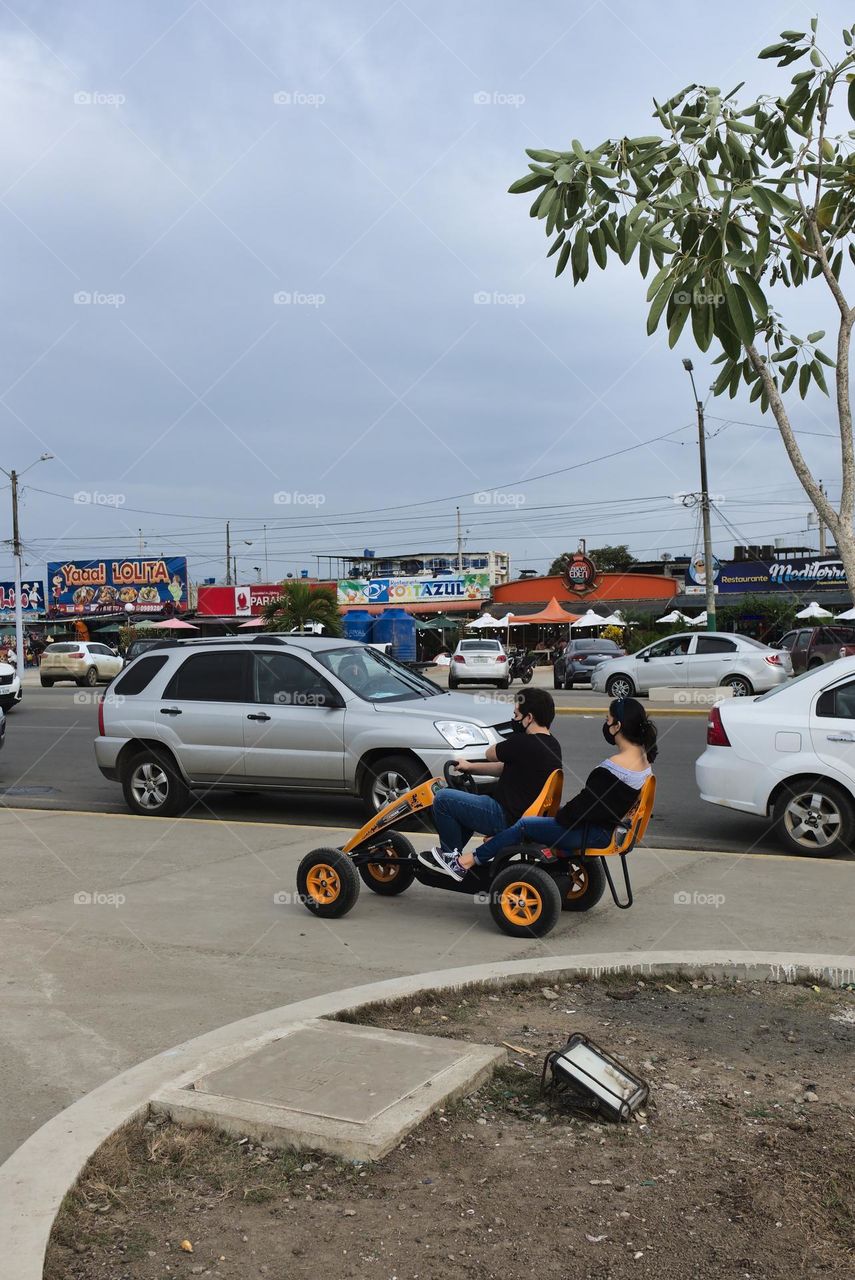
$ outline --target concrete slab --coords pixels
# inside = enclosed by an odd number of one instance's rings
[[[217,1128],[277,1147],[319,1150],[349,1159],[377,1160],[386,1154],[442,1103],[476,1089],[506,1056],[504,1049],[341,1022],[317,1020],[293,1026],[281,1039],[204,1076],[185,1088],[167,1088],[152,1100],[154,1110],[180,1122]]]

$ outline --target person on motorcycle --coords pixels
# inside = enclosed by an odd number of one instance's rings
[[[638,699],[626,698],[611,702],[602,730],[604,739],[618,750],[591,771],[582,790],[559,810],[556,817],[524,817],[480,845],[474,854],[463,853],[434,866],[460,881],[472,866],[485,864],[503,850],[528,839],[568,855],[584,847],[602,848],[610,843],[614,829],[632,808],[657,756],[657,728]]]
[[[485,761],[477,762],[461,758],[455,762],[458,770],[476,775],[497,777],[497,783],[490,792],[472,793],[449,788],[440,790],[434,798],[433,815],[440,842],[438,847],[418,853],[418,860],[431,869],[446,872],[474,834],[496,835],[515,823],[538,796],[548,776],[562,765],[561,745],[549,730],[556,712],[552,696],[544,688],[525,689],[517,698],[512,719],[514,733],[507,739],[487,749]]]

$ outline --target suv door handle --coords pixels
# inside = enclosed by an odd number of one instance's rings
[[[173,707],[168,708],[161,708],[160,713],[165,715],[169,715],[173,716],[182,714],[182,712],[179,708]]]
[[[266,713],[252,713],[247,716],[247,720],[262,721],[269,721],[272,717]]]
[[[855,741],[855,737],[850,733],[844,733],[840,734],[827,734],[827,741],[854,743]]]

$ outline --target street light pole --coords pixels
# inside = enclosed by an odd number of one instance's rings
[[[15,645],[19,672],[23,671],[24,657],[22,603],[21,597],[22,587],[22,550],[19,529],[18,502],[18,480],[25,472],[18,473],[15,469],[7,473],[4,468],[0,469],[10,479],[12,499],[12,543],[15,579]],[[43,461],[51,460],[54,456],[49,453],[44,453],[34,462],[25,471]]]
[[[693,362],[685,357],[682,364],[690,376],[697,414],[700,462],[702,519],[704,550],[706,598],[707,631],[716,631],[715,594],[708,480],[705,440],[704,411],[702,402],[698,397],[693,375]]]

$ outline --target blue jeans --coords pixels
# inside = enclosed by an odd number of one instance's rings
[[[492,835],[503,831],[507,824],[507,816],[499,803],[492,796],[465,792],[449,788],[438,791],[433,802],[434,821],[442,850],[462,852],[473,834]]]
[[[547,817],[524,817],[480,846],[475,853],[476,863],[480,865],[487,862],[505,849],[528,839],[568,854],[580,850],[584,844],[592,849],[608,846],[612,836],[612,830],[591,825],[567,828],[558,823],[556,819]]]

